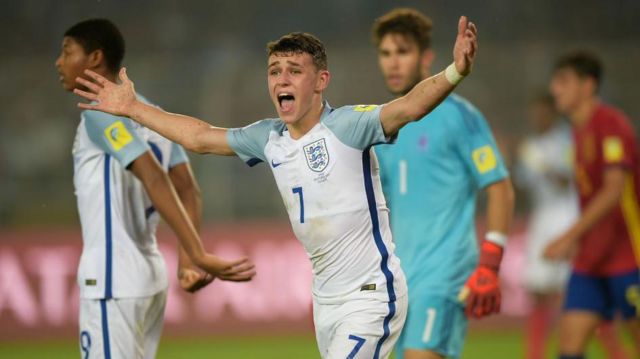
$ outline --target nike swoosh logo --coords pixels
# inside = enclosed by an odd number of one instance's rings
[[[275,163],[272,159],[271,164],[273,168],[275,168],[281,165],[283,163]]]

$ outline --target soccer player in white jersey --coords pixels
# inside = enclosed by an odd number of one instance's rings
[[[83,250],[77,276],[80,293],[80,348],[82,358],[154,358],[161,333],[168,285],[165,264],[156,244],[155,233],[160,213],[177,234],[184,249],[180,249],[179,268],[179,282],[183,289],[193,292],[212,281],[214,277],[238,281],[248,280],[254,275],[253,266],[245,259],[230,262],[206,253],[196,231],[200,221],[200,196],[184,150],[162,136],[127,119],[95,111],[83,111],[73,147],[75,189],[82,228]],[[78,87],[75,78],[88,69],[114,80],[124,55],[124,39],[113,23],[103,19],[92,19],[75,24],[64,35],[61,53],[55,63],[64,89],[70,91]],[[206,271],[202,274],[193,263]],[[139,95],[138,100],[149,103]]]
[[[78,104],[82,108],[98,110],[128,117],[195,152],[223,155],[237,155],[250,165],[263,161],[271,167],[295,233],[305,248],[313,266],[314,321],[319,349],[323,358],[387,358],[404,324],[407,308],[406,283],[396,256],[388,222],[388,211],[381,191],[377,161],[371,150],[371,145],[390,141],[405,124],[419,119],[438,105],[471,70],[477,49],[476,26],[461,16],[454,48],[454,62],[444,71],[419,83],[408,94],[382,106],[364,105],[333,108],[323,99],[323,92],[329,84],[330,75],[324,46],[315,36],[304,33],[291,33],[268,45],[267,80],[270,96],[280,118],[261,120],[244,128],[230,129],[219,128],[192,117],[168,113],[136,99],[133,85],[122,68],[119,85],[90,71],[85,72],[95,80],[77,79],[89,91],[75,90],[76,94],[91,100],[92,104]]]
[[[518,150],[518,162],[515,173],[516,182],[527,191],[532,204],[527,233],[526,263],[524,274],[524,283],[533,300],[533,305],[529,318],[528,330],[527,359],[540,359],[544,357],[545,341],[548,334],[555,307],[560,308],[560,295],[569,275],[569,265],[567,261],[549,261],[543,258],[543,250],[550,241],[565,230],[576,220],[578,213],[578,202],[573,180],[571,128],[569,124],[561,122],[554,108],[553,98],[547,94],[542,94],[535,97],[529,107],[529,120],[534,132],[523,141]]]

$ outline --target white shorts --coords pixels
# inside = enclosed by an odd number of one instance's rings
[[[374,299],[355,299],[342,304],[319,304],[314,301],[314,318],[316,337],[322,359],[353,359],[364,358],[385,359],[390,355],[396,342],[400,335],[406,318],[408,301],[406,294],[392,302],[385,302]]]
[[[166,290],[152,296],[137,298],[115,299],[81,299],[79,320],[80,328],[80,351],[82,359],[151,359],[155,357],[161,335],[167,294]]]
[[[575,220],[575,216],[568,210],[564,211],[561,208],[557,209],[548,209],[544,211],[538,211],[532,218],[528,229],[526,251],[526,262],[524,274],[524,283],[526,288],[531,292],[542,294],[549,294],[558,293],[562,291],[568,279],[570,268],[570,264],[566,261],[549,261],[543,258],[543,253],[547,245],[559,235],[569,228]]]

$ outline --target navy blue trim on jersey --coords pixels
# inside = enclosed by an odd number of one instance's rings
[[[252,158],[245,162],[250,167],[252,167],[264,161],[260,160],[262,159],[256,158]]]
[[[156,158],[161,165],[162,165],[163,161],[163,156],[162,152],[157,144],[151,141],[147,141],[147,142]]]
[[[106,266],[105,277],[105,289],[104,296],[106,300],[112,298],[112,231],[111,208],[111,197],[110,174],[110,169],[111,157],[109,154],[105,154],[104,167],[104,190],[105,212],[105,233],[106,255],[105,262]]]
[[[389,253],[385,245],[380,231],[379,220],[377,210],[377,205],[374,192],[371,168],[371,157],[370,153],[371,145],[363,151],[363,163],[364,181],[366,194],[373,230],[372,230],[375,243],[381,255],[381,268],[386,280],[387,291],[389,296],[389,301],[388,303],[389,311],[388,315],[384,318],[383,327],[383,335],[378,341],[374,355],[374,359],[379,358],[381,348],[385,340],[389,337],[390,333],[389,323],[395,314],[396,309],[395,305],[396,297],[395,291],[393,286],[394,282],[394,277],[388,266]]]
[[[149,219],[150,216],[156,212],[156,210],[154,206],[150,206],[149,208],[145,209],[145,218],[148,219]]]
[[[101,299],[100,302],[101,307],[102,327],[103,343],[104,359],[111,359],[110,346],[109,331],[108,324],[107,309],[106,304],[107,304],[105,299]]]

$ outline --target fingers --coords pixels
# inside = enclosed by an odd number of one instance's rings
[[[92,101],[96,101],[97,99],[97,95],[93,93],[87,92],[76,88],[76,89],[73,90],[74,94],[78,95],[88,100]]]
[[[77,106],[82,109],[91,110],[98,110],[98,109],[97,105],[95,105],[87,103],[78,103]]]
[[[256,271],[255,270],[251,270],[246,272],[241,273],[229,274],[220,275],[219,277],[221,280],[238,282],[242,282],[249,281],[256,275]]]
[[[103,88],[96,84],[97,83],[92,82],[80,77],[75,78],[76,82],[86,87],[93,92],[97,94],[97,93]]]
[[[119,74],[119,78],[123,84],[124,83],[130,81],[128,77],[126,72],[126,68],[124,67],[120,69]]]
[[[241,265],[247,263],[249,263],[249,258],[247,257],[242,257],[242,258],[235,260],[231,261],[227,261],[228,263],[227,269],[231,269],[233,267]]]
[[[255,265],[251,262],[246,257],[238,260],[233,261],[230,266],[229,266],[218,275],[220,279],[228,281],[248,281],[252,279],[256,274]]]
[[[473,34],[477,36],[477,28],[475,24],[476,23],[470,22],[469,21],[468,28]]]
[[[108,80],[102,76],[91,70],[87,69],[83,72],[88,76],[91,77],[94,81],[102,85],[103,85],[110,82]]]
[[[459,20],[458,27],[458,35],[461,36],[464,34],[468,26],[468,20],[466,16],[461,16]]]
[[[249,271],[255,268],[255,265],[247,260],[247,261],[229,268],[222,271],[221,274],[227,274],[227,275]]]
[[[182,272],[180,278],[179,282],[182,289],[188,292],[192,293],[196,292],[209,284],[213,281],[215,277],[210,274],[206,273],[201,273],[191,270]]]

